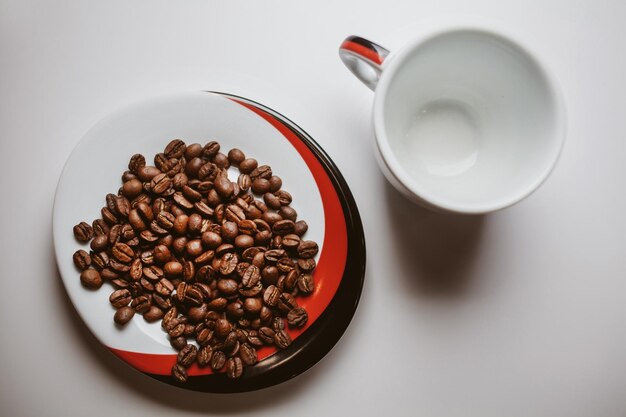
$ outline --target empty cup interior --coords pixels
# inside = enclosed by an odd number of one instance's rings
[[[534,190],[549,173],[559,153],[562,140],[562,122],[558,99],[544,72],[528,54],[515,44],[497,35],[477,30],[459,30],[435,36],[395,57],[387,77],[388,84],[381,95],[382,130],[389,149],[381,149],[390,168],[414,193],[434,204],[459,211],[485,212],[512,204]],[[384,141],[379,136],[379,146],[385,147]]]

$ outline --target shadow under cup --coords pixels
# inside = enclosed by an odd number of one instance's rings
[[[376,135],[384,164],[407,189],[404,194],[413,194],[427,203],[449,210],[470,213],[484,213],[508,206],[520,200],[537,188],[549,174],[559,156],[563,138],[563,115],[559,95],[538,63],[518,45],[498,35],[484,31],[470,29],[445,32],[401,50],[385,70],[377,88],[375,111]]]

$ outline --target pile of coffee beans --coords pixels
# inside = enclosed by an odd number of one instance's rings
[[[212,141],[203,146],[196,143],[187,146],[181,139],[174,139],[154,159],[154,166],[147,165],[145,157],[140,154],[133,155],[122,177],[123,184],[117,194],[108,194],[100,217],[91,224],[83,222],[73,227],[75,239],[90,245],[90,251],[78,250],[73,255],[74,264],[81,270],[80,279],[84,287],[98,290],[106,280],[115,288],[108,299],[116,310],[113,319],[119,326],[125,325],[138,313],[148,322],[160,321],[173,347],[179,352],[172,370],[173,377],[180,382],[187,381],[187,370],[193,363],[226,373],[229,378],[240,378],[245,368],[258,362],[256,348],[270,344],[279,349],[287,348],[292,342],[286,327],[303,327],[309,319],[306,310],[298,305],[297,298],[314,292],[313,273],[318,244],[302,239],[308,228],[307,223],[297,218],[290,193],[282,189],[282,181],[268,165],[260,165],[237,148],[222,154],[219,142]],[[239,168],[237,181],[231,181],[227,172],[231,166]]]

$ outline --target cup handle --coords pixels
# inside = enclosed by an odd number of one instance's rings
[[[354,75],[373,91],[375,89],[382,72],[382,65],[384,61],[389,54],[389,50],[379,45],[364,38],[356,36],[348,36],[342,43],[339,48],[339,55],[343,62]]]

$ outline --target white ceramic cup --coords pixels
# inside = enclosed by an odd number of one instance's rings
[[[434,31],[413,39],[394,53],[362,37],[350,36],[341,44],[339,54],[344,63],[358,78],[374,91],[373,120],[378,161],[384,174],[394,187],[415,202],[432,209],[471,214],[481,214],[501,209],[520,201],[534,191],[549,175],[558,159],[565,137],[565,115],[560,92],[546,70],[518,43],[500,34],[480,28],[458,27]]]

